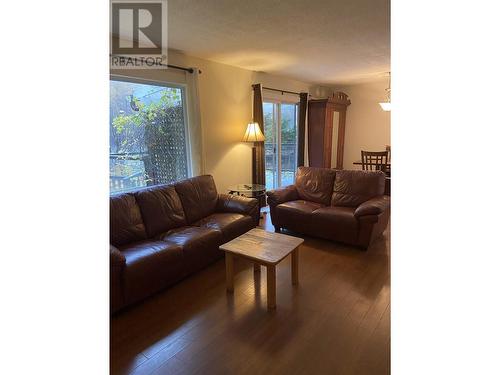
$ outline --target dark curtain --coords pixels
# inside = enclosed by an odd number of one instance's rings
[[[298,135],[297,137],[298,145],[297,166],[304,166],[305,142],[305,129],[307,112],[308,100],[308,93],[300,93],[300,100],[298,112]]]
[[[265,185],[265,155],[264,142],[254,142],[255,152],[255,166],[252,172],[252,183]],[[263,111],[262,88],[261,84],[252,84],[253,92],[253,121],[259,124],[262,132],[264,133],[264,120]]]

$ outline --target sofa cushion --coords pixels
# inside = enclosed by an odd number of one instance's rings
[[[245,233],[256,226],[253,217],[236,213],[215,213],[194,223],[194,225],[218,230],[222,232],[224,242],[227,242]]]
[[[300,199],[326,205],[330,204],[332,194],[336,171],[332,169],[305,167],[299,167],[296,174],[296,180],[295,185]]]
[[[359,223],[355,216],[354,217],[355,208],[349,207],[337,207],[329,206],[317,209],[311,215],[310,220],[315,229],[316,235],[323,238],[333,239],[341,242],[350,243],[356,243],[359,229]]]
[[[218,195],[213,177],[209,175],[203,175],[184,180],[175,184],[175,189],[179,196],[187,219],[188,224],[190,224],[212,214],[215,210],[218,198]]]
[[[203,227],[188,226],[170,230],[159,237],[164,241],[175,244],[182,247],[185,263],[185,267],[188,273],[196,271],[206,266],[217,259],[223,256],[223,252],[218,248],[223,242],[222,232],[215,229]]]
[[[122,254],[125,258],[126,264],[124,271],[124,293],[127,304],[135,302],[172,284],[179,280],[184,276],[182,248],[176,244],[159,241],[141,241],[124,246],[120,249]]]
[[[135,198],[133,194],[122,194],[110,197],[110,238],[111,244],[118,247],[130,243],[146,239],[147,237],[140,210]]]
[[[385,184],[385,174],[380,171],[345,170],[344,170],[338,170],[336,173],[333,193],[332,198],[332,205],[342,207],[356,207],[370,199],[384,194]]]
[[[140,208],[148,236],[153,237],[174,228],[186,225],[186,219],[180,199],[174,187],[170,185],[162,185],[137,192],[135,196]]]

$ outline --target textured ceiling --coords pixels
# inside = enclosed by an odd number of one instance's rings
[[[168,18],[169,48],[194,56],[251,70],[277,74],[303,81],[319,84],[343,84],[377,80],[385,77],[384,73],[390,71],[390,15],[389,0],[189,0],[168,0]]]

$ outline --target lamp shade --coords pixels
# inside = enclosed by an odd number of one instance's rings
[[[257,123],[249,123],[246,130],[243,140],[245,142],[260,142],[265,141],[265,137],[260,128],[259,124]]]

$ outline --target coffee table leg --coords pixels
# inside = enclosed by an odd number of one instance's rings
[[[267,301],[268,309],[272,310],[276,308],[276,269],[275,265],[267,265]]]
[[[261,268],[260,269],[260,264],[256,263],[254,263],[254,272],[260,272]]]
[[[234,290],[234,266],[233,255],[227,252],[226,252],[225,256],[226,272],[226,283],[227,291],[229,292],[233,292]]]
[[[294,285],[298,285],[299,281],[299,251],[298,253],[299,248],[296,248],[292,253],[292,260],[291,264],[292,270],[292,284]]]

